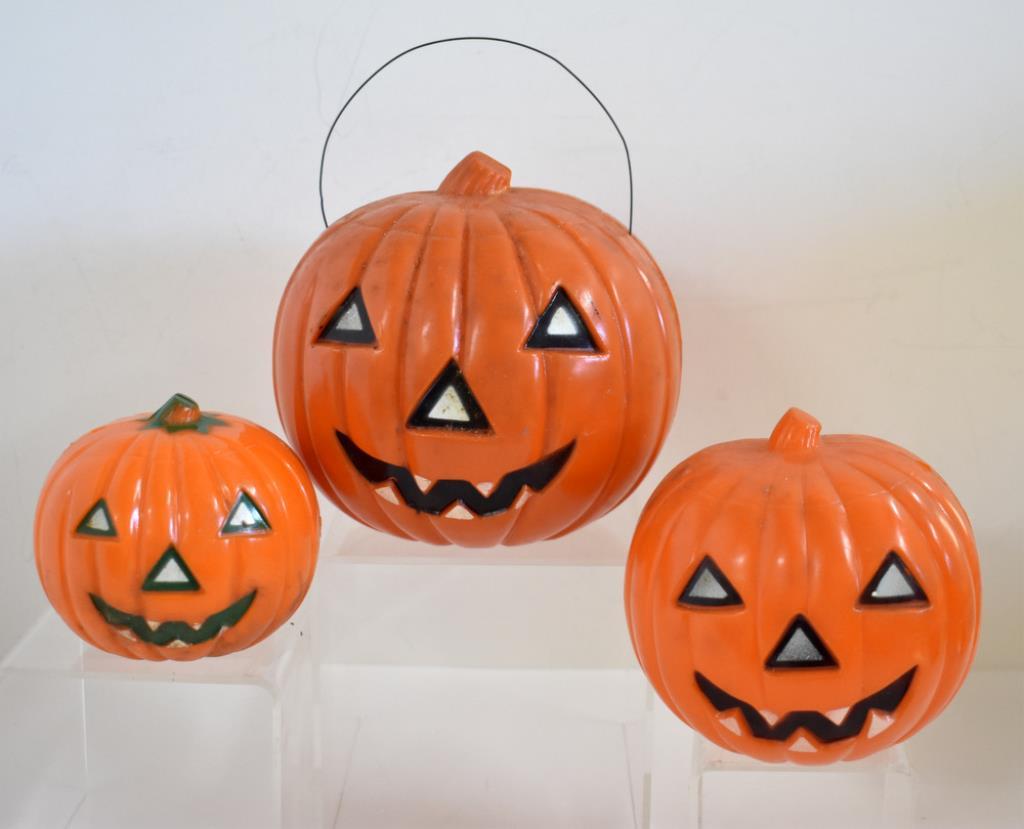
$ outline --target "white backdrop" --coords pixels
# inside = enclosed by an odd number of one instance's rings
[[[154,409],[176,390],[278,429],[271,384],[270,347],[276,303],[292,268],[320,228],[315,186],[320,143],[339,104],[373,68],[409,44],[457,34],[489,34],[525,40],[564,59],[602,96],[630,141],[636,177],[636,232],[658,258],[676,293],[684,331],[684,379],[678,422],[651,478],[608,522],[631,522],[657,480],[686,454],[710,442],[766,434],[786,407],[797,404],[820,417],[827,431],[871,433],[901,443],[933,464],[956,490],[974,521],[986,584],[980,665],[1024,665],[1024,519],[1021,502],[1024,306],[1024,5],[1013,2],[870,2],[480,3],[62,3],[4,2],[0,44],[0,270],[3,280],[0,307],[0,524],[4,529],[0,586],[0,654],[9,647],[45,606],[32,563],[31,526],[37,492],[52,461],[81,432],[119,416]],[[333,218],[372,198],[435,186],[463,153],[482,149],[512,167],[515,183],[566,190],[626,218],[626,182],[621,147],[597,106],[557,68],[537,56],[505,46],[462,45],[419,52],[386,71],[353,106],[329,154],[328,208]]]

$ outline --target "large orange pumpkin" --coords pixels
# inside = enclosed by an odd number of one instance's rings
[[[153,415],[122,419],[87,433],[64,452],[52,469],[39,500],[35,525],[36,564],[46,595],[67,624],[87,642],[112,653],[134,658],[188,660],[231,653],[260,641],[287,620],[302,601],[312,577],[318,549],[320,520],[313,486],[295,454],[273,434],[239,417],[201,412],[193,400],[177,394]]]
[[[657,453],[674,412],[679,388],[680,336],[675,308],[666,282],[648,252],[619,222],[580,200],[555,192],[510,187],[510,170],[481,153],[472,153],[452,170],[437,191],[402,194],[360,208],[327,228],[299,263],[283,295],[276,326],[274,374],[278,408],[286,432],[325,493],[344,511],[376,529],[429,542],[478,546],[522,543],[564,534],[612,509],[637,486]]]
[[[625,600],[633,645],[644,671],[663,700],[685,722],[721,746],[764,760],[816,764],[860,758],[907,738],[939,714],[962,684],[975,651],[980,611],[980,575],[969,521],[953,493],[930,466],[896,445],[861,435],[820,436],[819,422],[795,408],[785,414],[768,440],[744,440],[707,447],[680,464],[653,493],[636,530],[627,566]]]

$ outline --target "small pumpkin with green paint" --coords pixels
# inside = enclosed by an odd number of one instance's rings
[[[239,417],[202,412],[192,399],[176,394],[151,416],[128,417],[91,431],[72,444],[56,462],[42,490],[37,509],[34,536],[37,568],[48,599],[67,624],[84,640],[101,649],[130,658],[187,660],[230,653],[253,645],[277,629],[297,609],[310,585],[318,550],[320,519],[314,489],[300,461],[286,444],[266,430]]]

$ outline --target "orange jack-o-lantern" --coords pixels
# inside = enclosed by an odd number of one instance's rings
[[[680,464],[655,491],[638,525],[628,561],[625,598],[633,645],[644,670],[664,702],[685,722],[721,746],[764,760],[816,764],[860,758],[907,738],[936,716],[957,692],[969,668],[976,645],[980,606],[980,572],[969,522],[952,491],[928,465],[896,445],[861,435],[820,436],[820,423],[795,408],[784,415],[768,440],[743,440],[707,447]]]
[[[188,398],[177,394],[150,417],[126,418],[91,431],[70,446],[53,467],[40,497],[35,522],[36,563],[46,595],[67,624],[85,641],[112,653],[132,658],[188,660],[231,653],[260,641],[287,620],[302,601],[312,577],[318,549],[320,520],[313,486],[295,454],[273,434],[241,418],[203,412]]]
[[[275,383],[278,407],[286,432],[325,493],[346,512],[376,529],[429,542],[478,546],[522,543],[564,534],[612,509],[635,488],[655,457],[674,412],[679,386],[680,336],[675,308],[666,282],[648,252],[620,223],[588,204],[564,194],[510,186],[510,170],[481,153],[472,153],[453,169],[437,191],[402,194],[359,208],[327,229],[299,263],[282,298],[275,335]]]

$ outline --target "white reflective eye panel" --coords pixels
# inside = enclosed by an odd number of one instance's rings
[[[221,529],[221,534],[244,533],[262,533],[270,530],[269,522],[250,496],[242,490],[238,496]]]
[[[599,350],[578,309],[564,289],[559,287],[540,316],[527,340],[525,347],[529,349],[546,349],[595,352]]]
[[[83,516],[76,528],[77,534],[111,538],[116,536],[114,523],[104,499],[99,499]]]
[[[705,556],[695,570],[678,598],[678,604],[702,607],[719,607],[743,604],[739,595],[728,579],[709,556]]]
[[[319,343],[337,343],[355,345],[376,345],[376,338],[360,290],[357,286],[343,300],[321,331],[317,339]]]
[[[918,603],[927,602],[927,597],[917,580],[900,557],[895,551],[891,551],[886,556],[860,597],[860,603],[865,605],[880,604]]]
[[[722,586],[709,569],[705,569],[699,575],[696,581],[687,594],[691,598],[715,599],[719,600],[727,598],[727,592]]]
[[[579,334],[579,327],[576,320],[572,317],[565,307],[558,307],[555,311],[548,323],[547,330],[548,335],[562,337],[567,336],[571,337]]]
[[[360,316],[358,308],[353,304],[347,307],[334,325],[333,330],[338,331],[363,331],[365,327]]]
[[[914,589],[895,564],[889,564],[878,584],[872,592],[872,597],[879,598],[913,597]]]

